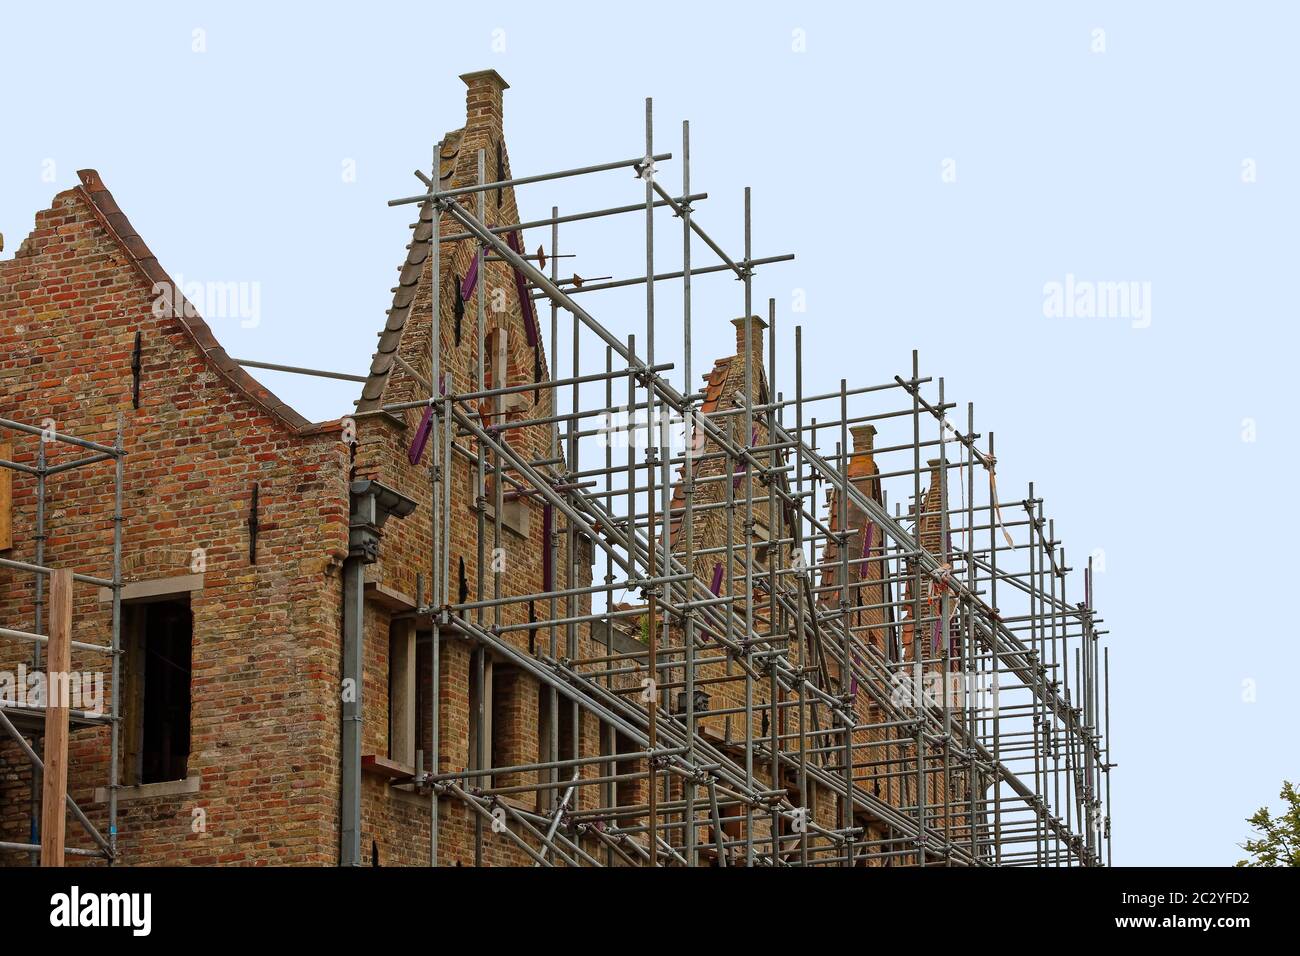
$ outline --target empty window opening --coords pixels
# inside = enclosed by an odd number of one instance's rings
[[[575,760],[582,755],[582,746],[575,733],[575,727],[580,727],[580,722],[575,722],[576,703],[560,695],[556,702],[555,719],[552,723],[549,688],[541,687],[538,696],[538,752],[542,762]],[[579,767],[571,765],[557,767],[554,772],[561,786],[541,802],[545,805],[553,806],[561,799],[568,788],[564,782],[572,780]],[[552,770],[544,770],[539,779],[549,782]]]
[[[643,776],[637,776],[630,779],[619,779],[616,788],[616,796],[618,807],[636,807],[648,801],[647,779]],[[643,774],[648,768],[644,759],[629,758],[616,761],[616,773],[621,777],[631,774]],[[642,749],[630,738],[617,732],[615,745],[618,753],[623,754],[636,753]]]
[[[128,785],[181,780],[186,778],[191,739],[191,682],[193,627],[188,595],[184,597],[127,606],[124,717],[125,778]]]
[[[516,766],[532,762],[531,749],[524,749],[525,715],[529,700],[522,671],[479,651],[483,655],[481,690],[478,675],[478,654],[471,655],[468,668],[469,708],[468,748],[469,770],[486,770]],[[492,785],[509,786],[524,782],[511,773],[493,775]],[[480,720],[483,744],[480,748]]]
[[[411,621],[399,621],[389,624],[388,738],[388,758],[411,767],[415,764],[417,747],[416,732],[418,715],[419,679],[417,668],[417,634]]]
[[[448,724],[451,716],[444,705],[439,714],[440,736],[440,765],[435,768],[430,765],[433,750],[432,677],[432,659],[433,651],[432,634],[427,631],[418,631],[416,645],[415,719],[418,737],[416,745],[416,762],[423,762],[425,769],[444,773],[453,768],[448,742],[450,733]],[[446,641],[440,641],[442,660],[446,660]],[[445,683],[449,675],[441,673],[440,680]],[[458,766],[453,769],[464,769]]]
[[[493,668],[492,709],[491,766],[495,768],[513,767],[531,762],[531,752],[524,747],[525,724],[524,709],[527,699],[526,678],[521,670],[498,662]],[[495,774],[494,785],[499,786],[511,786],[524,782],[515,773]]]
[[[490,657],[480,650],[470,656],[468,672],[469,724],[468,742],[469,770],[489,769],[492,765],[493,663]],[[480,680],[478,667],[482,660],[482,675]],[[480,738],[480,726],[483,732]]]

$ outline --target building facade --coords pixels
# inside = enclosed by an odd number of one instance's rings
[[[745,864],[745,842],[784,864],[830,844],[823,831],[851,831],[871,850],[892,840],[890,818],[846,802],[832,753],[833,718],[774,680],[740,680],[729,634],[693,631],[701,662],[694,679],[708,689],[698,706],[681,701],[687,623],[629,603],[592,613],[603,529],[579,526],[520,477],[524,469],[565,460],[550,361],[528,278],[428,201],[422,204],[357,406],[329,422],[306,422],[229,357],[131,225],[96,171],[82,170],[78,186],[58,194],[12,259],[0,260],[0,416],[111,445],[120,423],[125,454],[120,509],[109,463],[32,477],[84,453],[24,432],[0,456],[17,464],[4,506],[11,529],[0,568],[0,623],[39,635],[47,595],[22,562],[103,577],[113,560],[113,515],[121,510],[119,678],[101,652],[74,646],[73,670],[104,675],[103,702],[117,696],[117,746],[103,714],[74,712],[68,792],[102,834],[108,832],[108,782],[116,763],[116,859],[119,864],[530,865],[541,859],[639,865],[648,858],[647,819],[707,865]],[[727,568],[737,549],[775,582],[799,541],[767,478],[727,469],[712,439],[702,438],[689,543],[681,513],[686,484],[679,474],[669,516],[670,550],[713,595],[742,602],[758,639],[789,633],[787,613]],[[887,724],[886,707],[844,674],[842,651],[810,636],[793,654],[817,688],[856,715],[849,779],[882,809],[915,807],[919,785],[929,806],[960,806],[933,820],[955,844],[969,837],[971,789],[947,785],[948,769],[906,755],[912,738]],[[836,569],[840,544],[826,546],[807,599],[824,613],[848,613],[862,653],[904,663],[917,641],[911,620],[893,618],[894,594],[914,594],[884,572],[884,530],[831,494],[825,520],[855,554],[851,570]],[[696,739],[785,805],[739,797],[656,758],[653,769],[632,726],[603,719],[565,689],[577,661],[617,712],[658,702],[675,727],[697,709]],[[467,75],[467,121],[440,142],[437,187],[447,191],[511,179],[503,123],[504,80],[491,70]],[[768,404],[762,320],[736,320],[737,348],[705,377],[702,408],[741,445],[762,447],[774,440],[762,415],[744,436],[744,404]],[[38,843],[38,782],[20,744],[0,734],[0,844]],[[75,592],[73,640],[102,648],[113,628],[111,590],[91,585]],[[467,193],[462,199],[518,252],[524,249],[514,191],[509,185]],[[864,496],[881,501],[869,426],[854,428],[848,478]],[[485,392],[453,430],[430,412],[430,396]],[[943,482],[936,466],[922,504],[926,548],[937,553]],[[7,672],[40,671],[40,645],[0,641],[0,663]],[[827,744],[798,763],[780,754],[788,737],[820,741],[801,723],[824,719]],[[649,629],[663,626],[665,656],[647,695],[642,662]],[[40,752],[40,707],[8,702],[5,711]],[[93,854],[97,846],[70,817],[68,846]],[[860,865],[915,863],[904,853],[864,853]],[[477,440],[476,429],[501,437],[515,462]],[[581,483],[562,466],[550,469],[557,489]],[[27,850],[0,850],[0,864],[27,862]],[[492,633],[493,644],[469,639],[473,629]],[[746,498],[755,522],[736,520]]]

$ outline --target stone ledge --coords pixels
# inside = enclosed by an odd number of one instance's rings
[[[158,797],[194,794],[200,791],[201,778],[197,775],[192,775],[182,780],[160,782],[123,787],[119,789],[117,798],[119,803]],[[108,803],[108,788],[99,786],[94,793],[94,804],[104,804]]]
[[[204,589],[204,573],[192,574],[127,583],[122,586],[122,600],[144,603],[150,600],[163,601],[179,595]],[[108,588],[99,588],[99,601],[103,603],[112,602],[112,591]]]

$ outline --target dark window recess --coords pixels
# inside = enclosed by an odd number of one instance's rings
[[[430,632],[421,632],[417,634],[416,655],[416,666],[417,670],[415,703],[417,732],[417,749],[423,752],[426,762],[432,753],[432,698],[431,691],[432,673],[432,638]],[[425,770],[438,770],[426,765]]]
[[[543,684],[538,687],[537,714],[538,754],[541,762],[574,760],[577,755],[574,748],[574,703],[562,695],[558,696],[556,710],[556,724],[552,724],[550,688]],[[541,781],[550,781],[552,772],[556,774],[556,780],[562,784],[558,789],[544,791],[539,804],[543,809],[552,808],[563,796],[567,789],[563,782],[571,780],[577,770],[574,765],[539,771],[537,779]],[[553,725],[557,729],[553,741],[552,732]],[[553,750],[553,744],[558,744],[558,750]],[[576,802],[576,798],[571,798],[571,803]]]
[[[638,806],[643,800],[643,778],[621,779],[616,784],[616,804],[621,807]],[[616,760],[616,773],[621,776],[640,772],[646,769],[644,760],[632,759]],[[634,753],[642,749],[629,738],[620,733],[616,733],[615,744],[618,754]]]
[[[480,696],[476,670],[477,664],[475,656],[471,654],[468,671],[469,703],[469,741],[470,769],[485,770],[504,765],[500,761],[508,746],[501,735],[509,729],[509,724],[499,725],[498,718],[503,712],[496,699],[508,683],[508,672],[499,682],[497,672],[498,666],[489,654],[483,658],[482,704],[481,713],[483,735],[482,764],[480,766],[479,742]],[[513,706],[506,690],[506,710]]]
[[[574,716],[576,705],[566,698],[560,697],[558,712],[559,743],[558,760],[565,761],[576,759],[575,747]],[[566,767],[561,769],[560,776],[562,780],[571,778],[575,771],[575,767]]]
[[[129,608],[126,670],[125,747],[127,782],[143,784],[186,779],[190,746],[191,712],[192,616],[187,599],[143,604]]]

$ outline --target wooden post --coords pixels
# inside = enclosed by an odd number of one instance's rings
[[[12,471],[7,468],[0,468],[0,550],[10,549],[12,545]],[[0,443],[0,460],[12,460],[12,446],[7,443]]]
[[[416,749],[418,745],[416,713],[416,635],[415,622],[408,620],[394,621],[390,627],[390,712],[391,716],[390,759],[408,766],[414,766]]]
[[[66,568],[52,571],[50,585],[49,640],[47,650],[47,692],[43,763],[43,792],[41,834],[41,866],[63,866],[66,822],[67,758],[69,720],[67,676],[71,668],[72,572]]]

